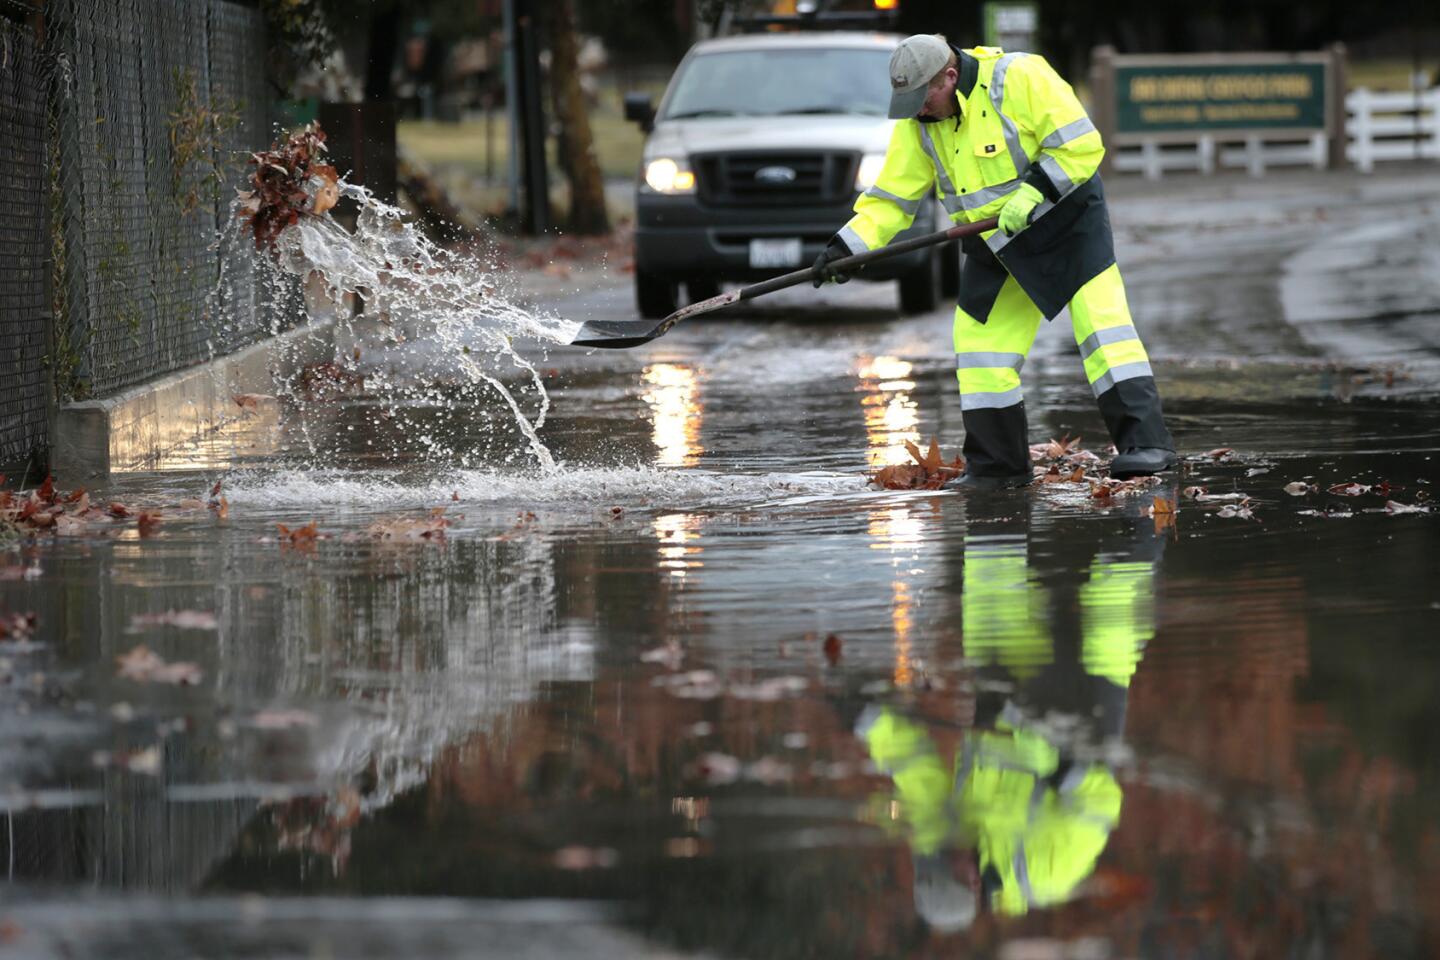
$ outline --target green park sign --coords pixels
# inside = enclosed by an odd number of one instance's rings
[[[1225,62],[1220,58],[1207,62],[1191,58],[1175,58],[1184,62],[1128,64],[1118,57],[1114,69],[1114,117],[1117,133],[1133,135],[1156,133],[1243,130],[1324,130],[1327,126],[1327,63],[1292,59],[1268,62]]]

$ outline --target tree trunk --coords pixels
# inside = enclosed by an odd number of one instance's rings
[[[572,0],[553,0],[548,13],[551,56],[550,80],[554,111],[561,129],[558,146],[561,164],[570,183],[571,203],[569,226],[576,233],[590,235],[607,233],[609,229],[601,171],[594,152],[592,135],[578,67],[578,41]]]

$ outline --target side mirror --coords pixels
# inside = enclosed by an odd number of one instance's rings
[[[624,95],[624,116],[626,120],[638,123],[644,133],[649,133],[653,128],[656,109],[647,93],[631,92]]]

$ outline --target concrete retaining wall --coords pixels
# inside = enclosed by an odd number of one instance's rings
[[[159,469],[169,453],[180,447],[204,441],[206,437],[244,418],[246,411],[233,399],[240,394],[272,394],[305,364],[334,359],[333,319],[307,325],[205,364],[171,374],[106,399],[68,403],[57,410],[51,457],[51,471],[66,484],[105,478],[112,474]]]

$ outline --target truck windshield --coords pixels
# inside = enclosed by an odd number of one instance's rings
[[[845,48],[792,48],[700,54],[690,59],[676,80],[662,119],[697,117],[766,116],[810,114],[850,114],[885,117],[890,95],[888,79],[889,50]]]

